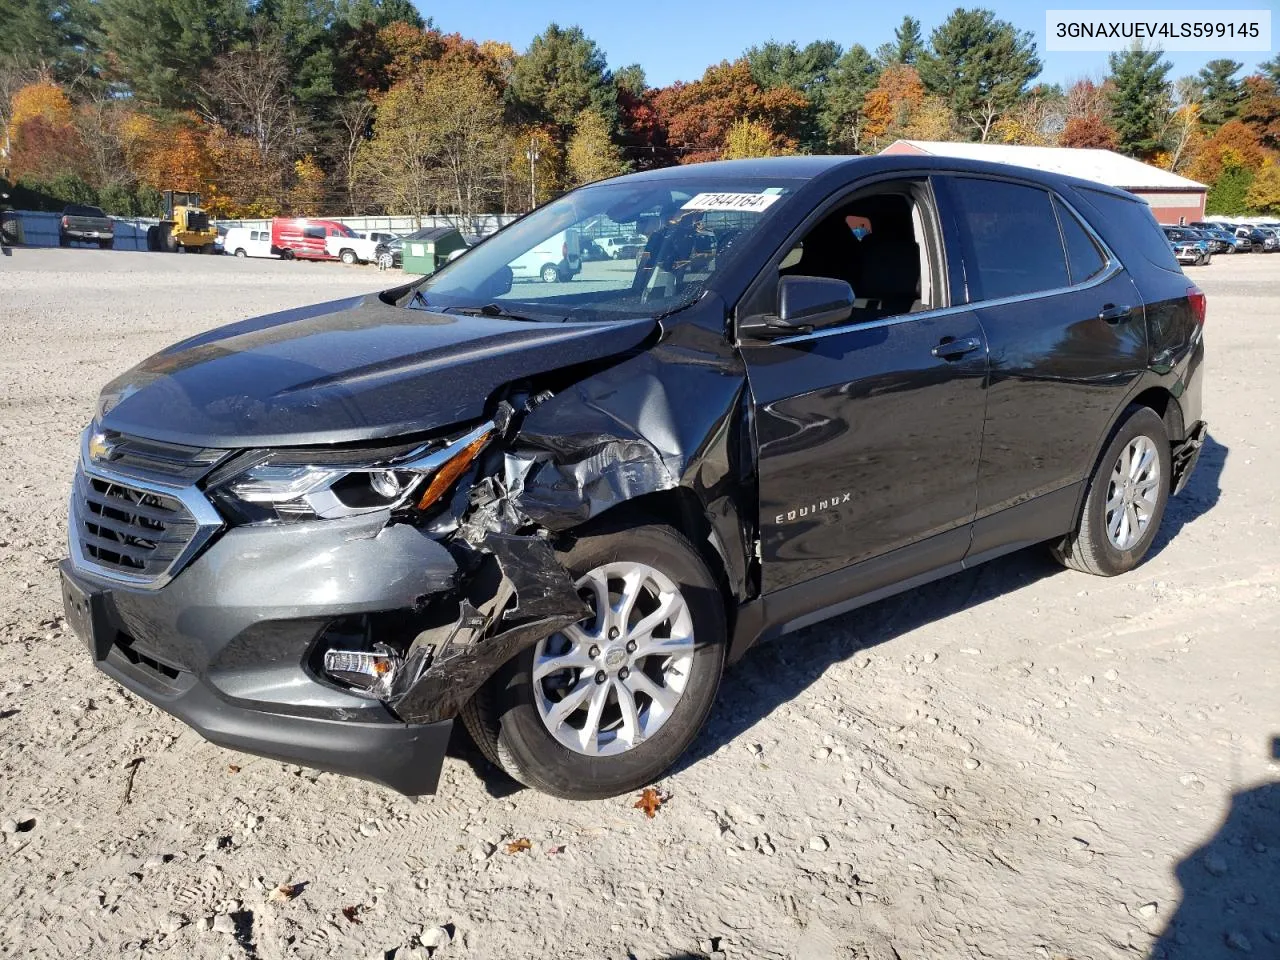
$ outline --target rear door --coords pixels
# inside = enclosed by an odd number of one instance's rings
[[[808,333],[769,340],[741,339],[751,389],[757,441],[763,588],[767,594],[828,574],[839,574],[846,596],[878,588],[882,565],[854,566],[893,553],[892,582],[962,559],[975,509],[983,414],[986,343],[981,325],[971,311],[949,309],[948,261],[927,178],[883,182],[830,200],[786,246],[791,248],[765,271],[739,309],[740,326],[748,314],[774,310],[780,274],[849,280],[858,304],[846,322]],[[861,239],[852,232],[849,217],[872,228]]]
[[[965,295],[990,340],[990,370],[972,555],[1014,539],[1036,540],[1043,531],[1027,528],[1024,536],[987,521],[1004,511],[1045,495],[1062,493],[1051,501],[1054,509],[1069,515],[1067,521],[1033,510],[1035,523],[1044,522],[1048,537],[1063,531],[1049,528],[1068,522],[1074,513],[1076,489],[1067,489],[1084,481],[1115,414],[1148,362],[1141,296],[1122,264],[1063,199],[1040,185],[976,176],[944,176],[939,191],[940,204],[956,224],[966,280]]]

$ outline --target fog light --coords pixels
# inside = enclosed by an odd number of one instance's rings
[[[376,651],[326,650],[323,663],[325,672],[336,679],[366,691],[389,688],[401,661],[398,655],[380,645]]]

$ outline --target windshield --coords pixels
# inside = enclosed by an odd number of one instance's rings
[[[666,314],[694,302],[730,257],[777,209],[778,201],[796,191],[801,181],[703,177],[608,182],[578,190],[517,221],[422,283],[410,306],[434,310],[484,309],[488,313],[538,320],[609,320]]]

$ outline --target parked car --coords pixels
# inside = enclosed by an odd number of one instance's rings
[[[1254,232],[1262,237],[1263,251],[1268,253],[1280,251],[1280,234],[1276,230],[1265,227],[1257,227]],[[1257,242],[1256,237],[1255,240],[1255,249]]]
[[[594,241],[610,259],[634,259],[645,247],[646,240],[643,236],[631,235],[622,237],[605,237],[599,238]]]
[[[581,271],[582,259],[580,251],[581,237],[580,230],[575,227],[558,232],[520,255],[510,262],[509,266],[515,279],[538,279],[547,283],[562,283],[570,280]]]
[[[1156,541],[1169,499],[1187,484],[1206,434],[1201,408],[1206,298],[1181,272],[1146,203],[1121,190],[1045,172],[949,158],[800,156],[673,167],[586,185],[534,211],[427,278],[386,292],[304,307],[204,333],[144,361],[106,386],[83,438],[70,501],[69,552],[61,567],[66,618],[101,671],[220,745],[366,778],[414,795],[434,791],[454,719],[515,779],[557,796],[588,799],[632,791],[660,777],[693,740],[711,708],[723,669],[754,645],[1040,541],[1072,569],[1109,577],[1133,570]],[[588,218],[608,217],[619,231],[659,223],[635,266],[584,282],[514,283],[513,264],[572,254],[570,238]]]
[[[271,242],[273,251],[285,259],[316,260],[329,260],[338,259],[340,253],[330,253],[328,242],[330,238],[342,238],[353,241],[357,238],[352,230],[339,222],[326,220],[303,218],[278,218],[271,221]]]
[[[96,243],[101,249],[112,249],[114,241],[114,221],[99,208],[87,205],[71,204],[64,207],[59,226],[59,246],[66,247],[75,241]]]
[[[1184,265],[1202,265],[1204,261],[1204,252],[1198,243],[1191,240],[1179,240],[1169,239],[1170,247],[1178,263]]]
[[[1162,228],[1166,236],[1174,245],[1175,254],[1178,256],[1179,262],[1183,262],[1183,255],[1177,252],[1181,247],[1188,247],[1195,250],[1195,265],[1206,265],[1211,262],[1212,252],[1210,241],[1197,231],[1189,228],[1167,226]]]
[[[326,251],[330,256],[338,259],[348,265],[372,262],[376,260],[379,241],[357,235],[351,231],[344,235],[331,233],[326,235],[325,242]]]
[[[1247,252],[1251,245],[1246,243],[1242,238],[1236,237],[1232,231],[1217,223],[1209,222],[1198,222],[1190,225],[1210,237],[1218,241],[1220,249],[1213,251],[1226,253]]]
[[[231,227],[226,230],[222,245],[224,253],[238,257],[273,258],[279,256],[272,250],[271,230],[247,227]]]

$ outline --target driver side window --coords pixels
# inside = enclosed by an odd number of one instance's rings
[[[934,260],[929,254],[928,213],[919,199],[922,184],[898,184],[857,194],[839,205],[807,232],[779,264],[779,276],[823,277],[847,282],[853,290],[853,308],[849,322],[856,323],[941,307],[940,285],[935,278]]]

